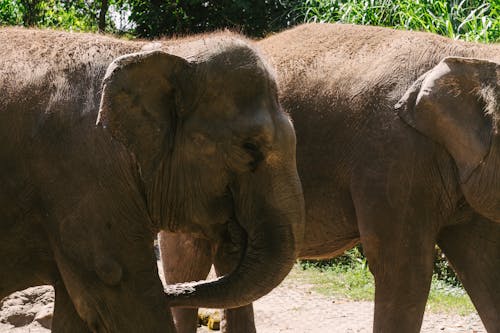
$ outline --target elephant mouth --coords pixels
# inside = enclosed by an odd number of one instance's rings
[[[219,252],[226,254],[232,257],[239,255],[238,261],[240,261],[246,250],[248,243],[248,234],[242,226],[234,216],[226,222],[223,229],[219,240],[217,243]]]
[[[190,233],[195,234],[216,244],[223,243],[232,243],[238,245],[246,244],[247,233],[244,226],[241,221],[237,218],[236,205],[233,194],[228,186],[223,195],[212,200],[206,205],[199,210],[206,211],[198,216],[184,219],[187,221],[193,221],[191,225],[186,223],[187,228],[190,229]],[[178,232],[183,225],[176,225]]]

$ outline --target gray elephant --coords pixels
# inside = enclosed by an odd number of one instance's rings
[[[147,43],[126,41],[98,35],[5,28],[0,30],[0,261],[0,298],[20,289],[39,284],[55,285],[56,298],[53,332],[174,332],[168,304],[231,307],[244,305],[267,293],[287,275],[297,255],[297,240],[302,238],[304,209],[302,194],[295,163],[295,135],[289,118],[280,110],[275,80],[261,56],[246,42],[232,35],[221,34],[171,42],[178,55],[155,51],[141,51]],[[152,242],[158,231],[193,232],[213,241],[225,230],[227,221],[231,221],[231,231],[246,245],[238,270],[216,281],[179,286],[166,296],[158,276]],[[263,284],[249,283],[258,276]]]
[[[306,203],[306,223],[305,238],[299,252],[299,258],[332,258],[357,244],[362,244],[376,282],[374,332],[419,332],[432,276],[434,246],[438,243],[457,272],[479,313],[488,332],[500,332],[500,151],[499,125],[500,113],[500,46],[461,42],[425,33],[398,31],[384,28],[334,24],[308,24],[272,36],[257,43],[277,68],[280,102],[293,118],[297,135],[297,161]],[[230,239],[214,246],[193,236],[161,233],[160,242],[166,277],[169,282],[203,279],[213,261],[219,274],[230,272],[238,252]],[[252,306],[226,312],[226,328],[227,332],[255,332]],[[193,332],[195,312],[189,309],[176,309],[174,313],[180,332]],[[184,270],[174,270],[176,261],[170,262],[174,251],[183,255],[182,260],[192,265]]]

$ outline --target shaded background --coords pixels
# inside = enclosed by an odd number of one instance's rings
[[[403,29],[435,32],[449,37],[475,41],[492,42],[500,41],[500,0],[483,1],[475,0],[450,1],[438,0],[265,0],[258,1],[242,0],[108,0],[0,0],[0,25],[15,25],[47,27],[81,31],[100,31],[133,37],[152,38],[163,36],[183,35],[227,28],[240,32],[252,37],[261,37],[303,22],[338,22],[386,26]]]

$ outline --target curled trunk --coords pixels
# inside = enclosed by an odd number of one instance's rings
[[[295,155],[293,151],[291,157],[278,167],[272,160],[268,160],[258,167],[256,171],[243,176],[232,187],[233,198],[235,203],[235,218],[246,234],[245,250],[237,267],[233,272],[214,281],[175,285],[167,290],[170,306],[225,308],[230,308],[244,306],[265,295],[278,285],[287,275],[295,262],[303,236],[304,222],[304,206],[301,186],[296,169],[292,167],[295,163]]]
[[[242,259],[235,271],[230,274],[213,281],[197,283],[191,283],[174,285],[167,288],[170,306],[222,308],[232,308],[246,305],[268,293],[284,279],[292,267],[296,259],[293,233],[291,226],[283,226],[271,228],[259,228],[254,235],[248,236],[247,247]]]

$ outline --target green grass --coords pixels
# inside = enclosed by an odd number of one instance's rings
[[[356,301],[373,301],[375,285],[373,277],[365,263],[362,262],[351,267],[343,266],[331,266],[323,268],[308,264],[297,264],[292,272],[292,277],[313,286],[313,290],[321,294]],[[462,315],[467,315],[475,311],[470,299],[463,289],[445,282],[434,277],[432,282],[431,289],[427,305],[427,310],[436,313],[452,313]]]
[[[471,41],[494,42],[500,41],[500,0],[453,0],[449,1],[443,0],[305,0],[295,7],[296,20],[307,22],[338,22],[391,27],[399,29],[424,31],[436,33],[453,38]]]
[[[463,288],[450,285],[443,281],[433,278],[431,288],[427,305],[427,309],[432,312],[443,313],[455,313],[461,315],[467,315],[476,312],[476,311],[469,297]]]

